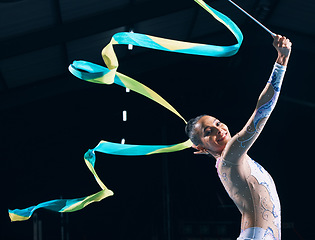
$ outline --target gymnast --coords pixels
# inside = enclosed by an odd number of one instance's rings
[[[265,169],[247,155],[248,151],[258,137],[276,104],[290,55],[292,43],[285,37],[275,34],[273,44],[278,54],[277,59],[270,77],[265,87],[260,95],[254,112],[242,130],[234,136],[231,137],[227,126],[214,117],[207,115],[202,115],[192,119],[188,122],[185,129],[186,133],[194,144],[193,147],[197,150],[194,154],[205,154],[212,156],[216,159],[216,166],[219,177],[226,191],[237,207],[242,215],[241,224],[241,232],[237,240],[281,240],[281,227],[280,202],[273,179]]]

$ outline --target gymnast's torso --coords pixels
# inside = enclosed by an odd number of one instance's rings
[[[216,167],[218,172],[219,177],[227,192],[238,208],[242,215],[241,228],[241,235],[239,239],[248,239],[281,240],[281,229],[280,202],[273,179],[267,171],[260,165],[253,160],[246,154],[245,154],[237,164],[226,161],[221,157],[217,159]]]

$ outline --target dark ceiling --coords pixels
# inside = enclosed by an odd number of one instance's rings
[[[100,190],[83,162],[83,155],[86,150],[95,146],[101,139],[118,142],[125,137],[126,143],[141,144],[170,144],[186,140],[183,121],[155,103],[132,92],[128,93],[117,85],[102,86],[84,82],[72,76],[68,71],[68,65],[75,60],[84,60],[103,65],[100,52],[116,32],[129,31],[185,41],[223,45],[235,44],[233,35],[192,0],[22,0],[18,1],[0,0],[0,88],[2,179],[3,196],[2,200],[1,239],[33,239],[33,220],[10,224],[6,209],[22,208],[59,197],[70,198],[85,196]],[[96,170],[115,195],[81,211],[64,216],[70,220],[65,226],[65,234],[61,238],[60,215],[40,209],[37,214],[43,225],[43,239],[113,239],[193,239],[195,233],[202,240],[221,235],[227,239],[237,239],[240,216],[217,179],[213,160],[202,156],[195,156],[190,149],[181,152],[144,157],[122,157],[98,155]],[[283,239],[314,239],[315,235],[311,232],[313,214],[310,187],[312,172],[315,166],[313,153],[315,112],[314,84],[315,2],[310,0],[237,0],[236,2],[274,32],[287,36],[293,43],[293,50],[278,104],[263,133],[250,151],[250,155],[269,171],[276,182],[282,205]],[[216,9],[229,16],[240,28],[244,35],[244,42],[238,54],[228,58],[217,58],[183,55],[138,48],[129,51],[125,45],[115,47],[120,63],[119,71],[145,84],[157,92],[173,105],[186,119],[205,113],[212,114],[228,125],[232,134],[241,129],[253,111],[257,99],[269,76],[277,54],[272,46],[272,37],[226,0],[205,1]],[[122,122],[122,110],[128,110],[128,122]],[[230,231],[226,233],[217,231],[224,225]],[[211,232],[196,233],[203,226]]]

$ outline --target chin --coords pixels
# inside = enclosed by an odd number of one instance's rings
[[[223,151],[224,149],[231,138],[230,136],[226,137],[220,144],[220,146],[222,147]]]

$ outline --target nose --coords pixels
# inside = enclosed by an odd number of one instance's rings
[[[217,130],[217,135],[220,136],[221,134],[221,129],[220,128],[216,128]]]

